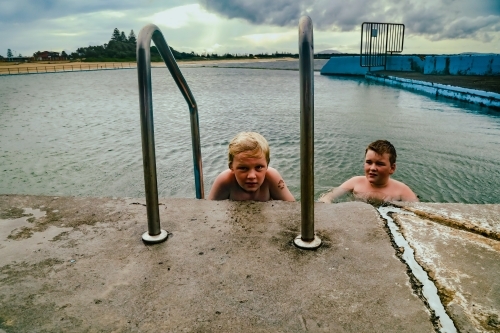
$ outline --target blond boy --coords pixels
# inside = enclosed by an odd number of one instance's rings
[[[411,189],[403,183],[389,177],[396,171],[396,159],[397,155],[394,147],[388,140],[378,140],[369,144],[365,151],[364,176],[356,176],[346,181],[338,187],[320,197],[319,201],[327,203],[349,192],[353,193],[355,197],[363,200],[376,202],[399,201],[419,201],[417,197]]]
[[[213,184],[208,199],[211,200],[224,200],[226,199],[238,201],[248,200],[259,201],[279,200],[290,201],[296,201],[290,192],[281,176],[277,170],[268,166],[270,159],[270,151],[268,143],[262,135],[254,132],[242,132],[232,139],[229,145],[228,154],[228,164],[229,168],[218,175]]]

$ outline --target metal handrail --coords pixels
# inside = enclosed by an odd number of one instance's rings
[[[137,65],[139,92],[143,161],[148,225],[148,232],[143,234],[142,239],[148,243],[158,243],[167,239],[168,233],[160,228],[156,166],[154,134],[152,94],[151,81],[151,59],[150,48],[152,39],[189,107],[190,119],[196,195],[196,199],[204,199],[204,193],[200,138],[197,104],[191,92],[160,29],[155,24],[149,24],[142,28],[137,39]]]
[[[361,26],[360,62],[360,66],[369,68],[382,66],[386,69],[388,52],[389,54],[400,53],[403,51],[405,24],[391,23],[369,22],[363,22]]]
[[[305,249],[313,249],[318,248],[321,244],[321,240],[314,234],[314,56],[313,27],[311,18],[307,16],[302,16],[299,22],[299,64],[300,86],[300,107],[301,111],[300,120],[300,131],[301,185],[301,234],[294,239],[294,243],[297,247]]]

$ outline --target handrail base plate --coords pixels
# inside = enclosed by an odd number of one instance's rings
[[[301,234],[295,238],[293,242],[295,246],[301,249],[310,250],[314,250],[320,247],[322,242],[320,238],[315,235],[313,240],[309,242],[302,240]]]
[[[145,243],[152,244],[160,243],[168,239],[168,232],[164,230],[161,230],[160,234],[152,236],[147,232],[146,232],[142,235],[142,239]]]

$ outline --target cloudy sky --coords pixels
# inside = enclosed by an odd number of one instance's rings
[[[405,24],[404,53],[435,54],[453,54],[467,52],[500,53],[500,0],[0,0],[0,55],[5,56],[9,47],[15,55],[30,55],[39,50],[74,52],[79,46],[100,45],[109,41],[114,28],[124,31],[127,36],[133,29],[137,36],[142,27],[150,23],[156,24],[161,30],[170,46],[180,51],[202,53],[208,52],[225,53],[298,52],[298,20],[303,15],[308,15],[312,18],[314,29],[314,47],[316,52],[330,49],[357,54],[360,48],[360,27],[363,22],[388,22]]]

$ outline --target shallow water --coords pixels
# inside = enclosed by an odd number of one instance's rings
[[[398,152],[397,167],[394,177],[410,186],[423,202],[500,203],[500,113],[469,104],[442,99],[365,81],[361,78],[343,78],[322,76],[315,74],[315,197],[352,176],[362,174],[364,149],[370,141],[385,138],[394,144]],[[93,196],[144,197],[144,191],[136,70],[115,70],[0,77],[0,193]],[[296,198],[300,200],[300,183],[299,142],[300,138],[299,73],[295,71],[227,68],[202,68],[184,67],[182,71],[198,103],[205,189],[206,196],[217,174],[228,166],[226,153],[228,141],[239,131],[258,131],[267,138],[271,146],[271,165],[279,170]],[[195,197],[188,108],[166,68],[154,68],[152,72],[159,197]]]

